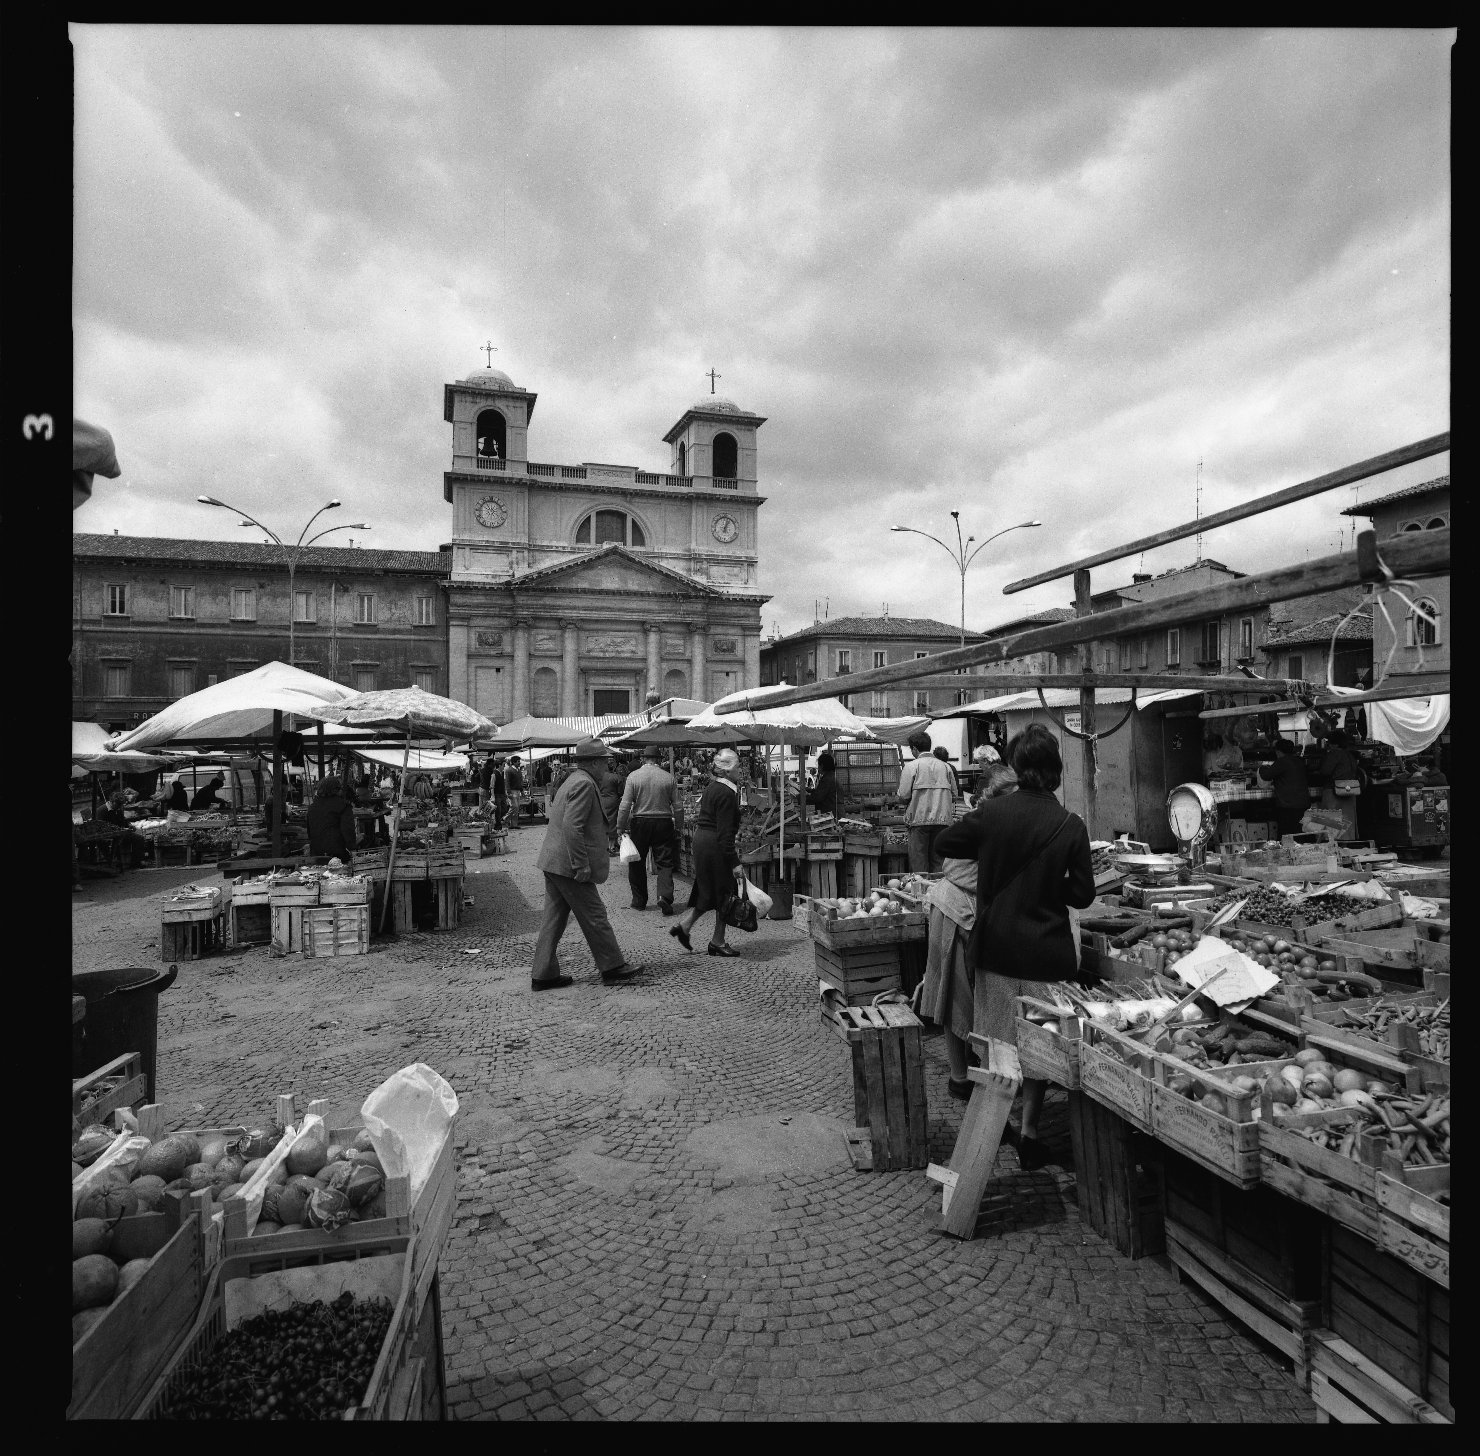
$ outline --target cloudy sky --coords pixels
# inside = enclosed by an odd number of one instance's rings
[[[1004,582],[1193,516],[1198,463],[1208,512],[1449,428],[1450,30],[1008,30],[75,26],[75,409],[115,435],[123,476],[98,483],[74,530],[242,539],[234,517],[192,502],[215,492],[290,534],[329,496],[375,527],[362,544],[434,549],[452,533],[440,480],[451,459],[441,386],[492,359],[539,399],[529,457],[669,468],[663,433],[709,386],[769,420],[760,433],[762,620],[791,632],[826,611],[958,618],[958,576],[936,545],[886,529],[902,523],[945,536],[953,508],[977,540],[1023,519],[1045,523],[988,545],[969,572],[968,623],[977,628],[1070,600],[1067,581],[1004,598]],[[1345,505],[1448,471],[1447,455],[1205,537],[1203,553],[1247,571],[1336,549]],[[1192,561],[1190,540],[1096,572],[1097,588]]]

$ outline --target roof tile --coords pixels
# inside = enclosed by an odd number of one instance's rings
[[[1365,503],[1344,509],[1341,514],[1348,516],[1371,516],[1374,511],[1393,502],[1412,497],[1449,490],[1451,477],[1447,474],[1428,481],[1399,490]]]
[[[824,620],[765,644],[772,647],[799,640],[824,636],[881,639],[950,639],[959,641],[960,628],[932,619],[851,616]],[[969,629],[966,634],[968,641],[982,641],[983,634]]]
[[[256,542],[140,537],[106,534],[73,533],[73,557],[103,560],[176,561],[202,565],[282,567],[285,562],[279,547]],[[299,567],[361,572],[402,571],[446,576],[451,567],[451,552],[430,552],[311,546],[304,548],[299,559]]]

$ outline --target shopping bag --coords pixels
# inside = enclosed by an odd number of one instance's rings
[[[751,901],[746,893],[748,881],[742,881],[736,894],[727,897],[723,907],[723,917],[726,924],[746,932],[753,932],[757,929],[758,921],[756,906]]]
[[[744,891],[747,899],[755,906],[758,916],[764,917],[768,915],[773,906],[773,898],[750,881],[747,878],[744,882]]]
[[[619,859],[621,863],[630,864],[641,862],[642,857],[629,834],[623,833],[620,839]]]

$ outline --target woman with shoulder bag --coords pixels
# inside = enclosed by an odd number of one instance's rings
[[[693,838],[693,882],[686,912],[669,933],[679,940],[687,950],[693,951],[689,933],[700,916],[712,910],[715,916],[715,930],[706,950],[711,956],[738,957],[739,953],[725,943],[725,909],[730,898],[740,892],[745,876],[734,845],[740,819],[738,780],[741,760],[733,749],[725,748],[716,752],[712,767],[713,778],[703,792],[695,818]]]
[[[1078,979],[1078,956],[1069,910],[1087,908],[1095,897],[1088,833],[1083,820],[1065,810],[1054,797],[1063,776],[1058,741],[1040,724],[1031,724],[1008,743],[1006,758],[1019,780],[1016,793],[990,800],[940,836],[938,852],[950,858],[975,858],[977,865],[976,913],[967,959],[974,972],[974,1020],[978,1034],[1016,1045],[1016,996],[1034,993],[1042,983]],[[1050,1160],[1050,1150],[1036,1137],[1046,1083],[1038,1079],[1023,1079],[1020,1129],[1006,1128],[1005,1139],[1017,1146],[1023,1168],[1039,1168]]]
[[[1319,766],[1319,773],[1325,782],[1322,791],[1322,808],[1335,810],[1341,814],[1344,822],[1340,837],[1346,839],[1357,838],[1357,823],[1356,804],[1362,788],[1361,768],[1350,748],[1350,738],[1344,730],[1334,729],[1327,734],[1328,746]]]

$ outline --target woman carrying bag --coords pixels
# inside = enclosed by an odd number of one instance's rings
[[[1009,742],[1007,758],[1018,779],[1017,792],[984,802],[977,810],[941,834],[936,851],[948,858],[974,858],[977,863],[976,911],[967,959],[974,972],[974,1018],[979,1034],[1016,1045],[1016,996],[1037,992],[1039,983],[1078,979],[1076,940],[1069,910],[1087,908],[1095,897],[1088,833],[1083,820],[1065,810],[1054,797],[1063,776],[1058,741],[1040,724],[1031,724]],[[1046,1088],[1044,1080],[1023,1079],[1021,1126],[1004,1132],[1026,1170],[1050,1162],[1049,1148],[1037,1138],[1038,1120]]]
[[[734,846],[740,820],[738,780],[740,760],[733,750],[725,747],[716,753],[712,765],[713,778],[703,792],[694,822],[693,845],[693,882],[686,912],[670,932],[688,950],[693,951],[689,933],[700,916],[713,910],[716,925],[706,951],[713,956],[738,957],[739,953],[725,943],[725,911],[729,900],[743,890],[744,872]]]

